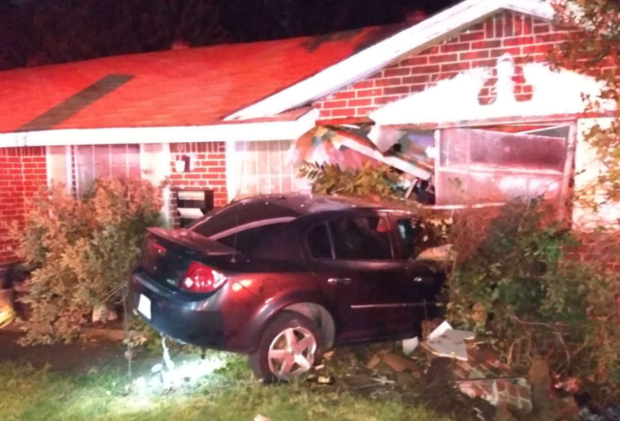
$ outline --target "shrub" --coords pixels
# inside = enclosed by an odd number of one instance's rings
[[[24,343],[41,343],[46,344],[61,340],[70,341],[79,333],[80,327],[86,323],[94,305],[105,304],[117,296],[125,284],[138,255],[142,237],[149,226],[158,225],[162,203],[159,190],[146,181],[135,179],[96,180],[90,188],[77,198],[66,193],[63,187],[58,185],[42,189],[31,202],[23,227],[14,224],[9,234],[19,243],[18,255],[33,271],[29,283],[31,292],[23,300],[30,305],[32,312],[30,319],[21,323],[26,333]]]
[[[398,186],[400,175],[393,169],[386,165],[375,166],[368,161],[359,169],[348,168],[343,169],[337,164],[327,164],[321,165],[304,162],[300,170],[299,177],[309,179],[312,183],[312,192],[318,194],[336,194],[361,197],[376,201],[381,199],[402,197],[405,191]]]
[[[450,301],[448,305],[451,320],[458,326],[475,330],[480,334],[488,337],[512,364],[528,364],[532,356],[549,357],[554,373],[579,377],[604,388],[606,397],[617,396],[620,385],[620,329],[616,299],[620,294],[620,280],[617,274],[610,272],[605,262],[610,255],[603,254],[584,263],[568,256],[568,252],[583,245],[577,236],[551,217],[549,211],[541,203],[510,203],[497,214],[473,224],[466,222],[467,216],[460,217],[452,228],[451,236],[459,259],[456,263],[449,287]]]

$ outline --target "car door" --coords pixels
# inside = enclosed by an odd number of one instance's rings
[[[422,320],[436,317],[439,313],[439,297],[445,278],[445,274],[437,264],[417,259],[421,252],[427,249],[432,242],[431,235],[420,218],[410,214],[402,213],[392,213],[390,217],[395,228],[398,248],[397,258],[403,262],[405,269],[404,283],[403,287],[409,303],[410,315],[414,324],[419,325]]]
[[[358,212],[340,213],[318,223],[309,228],[307,236],[308,251],[310,264],[321,289],[330,303],[336,317],[338,338],[340,343],[385,339],[406,336],[408,317],[408,309],[407,300],[403,300],[402,284],[406,271],[406,263],[395,259],[395,240],[393,228],[386,214],[378,212]]]

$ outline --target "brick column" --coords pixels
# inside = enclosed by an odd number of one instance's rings
[[[7,230],[5,226],[15,221],[23,223],[29,200],[47,181],[46,155],[44,147],[26,147],[22,148],[0,148],[0,265],[17,261],[14,252],[15,244],[9,241],[6,237]]]

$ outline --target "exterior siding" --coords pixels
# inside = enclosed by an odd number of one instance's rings
[[[517,100],[525,101],[532,98],[532,90],[523,77],[521,65],[529,61],[544,62],[549,50],[564,40],[568,30],[551,26],[550,22],[526,15],[507,11],[498,14],[454,37],[417,54],[409,56],[365,80],[356,83],[315,103],[315,106],[321,110],[321,118],[327,120],[349,118],[363,118],[375,110],[386,104],[427,89],[440,80],[451,78],[463,71],[480,67],[494,68],[499,57],[507,53],[513,56],[517,65],[517,73],[515,77]],[[492,77],[480,94],[480,100],[483,105],[494,98],[492,88],[497,80]]]
[[[44,147],[25,147],[21,148],[10,148],[0,149],[0,265],[17,261],[14,252],[15,244],[9,241],[6,237],[7,230],[6,225],[14,222],[23,223],[29,200],[47,181],[46,152]]]

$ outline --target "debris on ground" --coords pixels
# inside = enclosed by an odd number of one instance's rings
[[[373,377],[361,375],[357,375],[353,376],[349,376],[345,379],[345,383],[353,390],[357,390],[371,387],[380,386],[394,385],[397,383],[395,381],[391,380],[384,376],[380,377]]]
[[[615,421],[620,420],[620,412],[616,409],[608,408],[604,410],[599,414],[596,413],[591,409],[587,407],[580,410],[579,416],[581,421]]]
[[[319,376],[318,378],[318,382],[319,384],[328,385],[332,385],[335,383],[335,379],[333,377],[329,376]]]
[[[377,378],[373,378],[372,381],[378,384],[383,386],[388,385],[393,385],[396,383],[393,381],[388,379],[387,377],[383,376],[384,377]]]
[[[424,348],[435,356],[440,357],[455,358],[462,361],[467,361],[467,347],[465,341],[474,339],[475,335],[473,332],[454,330],[448,322],[444,322],[431,333],[423,344]]]
[[[334,351],[329,351],[331,352],[325,352],[327,353],[323,354],[323,358],[325,361],[329,361],[333,358],[335,353]]]
[[[408,387],[412,387],[418,384],[419,384],[419,379],[408,373],[402,372],[403,373],[398,373],[396,376],[396,383],[400,385]]]
[[[383,358],[384,363],[392,369],[395,373],[401,373],[405,371],[414,372],[418,372],[418,367],[416,363],[412,360],[406,357],[402,356],[392,353],[387,353]]]
[[[515,418],[510,411],[507,405],[503,403],[498,406],[497,412],[493,420],[494,421],[513,421],[517,420]]]
[[[440,358],[440,362],[431,365],[434,376],[444,381],[448,367],[454,380],[460,392],[472,398],[480,398],[486,400],[494,406],[527,413],[533,411],[531,386],[526,379],[518,375],[506,365],[500,362],[498,356],[494,353],[468,341],[475,339],[475,334],[471,332],[454,330],[447,321],[443,323],[429,334],[427,340],[421,344],[432,359]]]
[[[574,399],[570,394],[565,397],[558,396],[554,389],[549,364],[545,359],[537,358],[532,361],[528,374],[528,380],[531,385],[532,401],[541,419],[578,419],[579,412],[579,408]]]
[[[423,340],[427,340],[431,333],[435,331],[444,321],[440,318],[434,318],[436,319],[428,320],[424,320],[422,323],[422,338]]]
[[[470,397],[479,397],[486,400],[496,407],[504,405],[509,409],[529,413],[533,409],[531,388],[528,380],[518,375],[508,366],[500,362],[498,356],[494,353],[474,345],[467,345],[468,361],[458,361],[455,365],[453,371],[460,391]]]
[[[374,355],[373,355],[369,362],[366,365],[367,368],[371,370],[375,369],[381,362],[382,361],[382,357],[380,354],[376,354]]]
[[[419,341],[418,337],[413,337],[415,338],[407,339],[402,341],[403,349],[403,354],[408,356],[412,354],[417,348],[419,345]]]
[[[480,340],[476,341],[475,333],[453,329],[449,323],[435,319],[424,323],[421,337],[409,340],[416,339],[424,353],[412,350],[411,355],[406,355],[406,344],[403,340],[403,353],[395,350],[371,346],[363,350],[347,354],[339,354],[323,371],[333,376],[332,364],[338,364],[341,368],[344,361],[352,370],[341,376],[336,372],[335,377],[342,381],[337,385],[366,395],[373,399],[381,399],[392,394],[400,394],[401,399],[424,399],[432,407],[443,408],[448,400],[452,408],[470,410],[473,418],[483,421],[507,421],[535,419],[577,421],[620,421],[620,407],[598,408],[581,403],[577,397],[579,390],[579,380],[552,378],[548,362],[544,360],[534,360],[527,377],[502,362],[490,343]],[[352,356],[357,363],[350,364]]]

